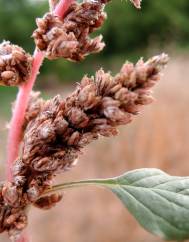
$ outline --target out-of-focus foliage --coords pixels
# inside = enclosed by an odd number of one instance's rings
[[[189,0],[172,0],[168,1],[162,0],[142,0],[142,9],[139,11],[135,10],[128,2],[122,1],[115,1],[110,5],[108,7],[109,20],[105,27],[105,37],[108,44],[108,48],[106,49],[106,53],[125,52],[129,52],[134,51],[137,49],[143,49],[152,44],[156,43],[164,45],[168,43],[175,43],[179,45],[184,46],[189,45],[189,30],[188,26],[189,18]]]
[[[170,43],[182,48],[189,46],[189,29],[188,25],[189,21],[189,0],[172,0],[168,1],[162,0],[143,0],[142,6],[142,10],[137,10],[131,5],[129,1],[114,0],[107,6],[108,18],[104,27],[99,31],[103,33],[105,41],[107,45],[103,53],[90,56],[81,64],[70,63],[64,60],[60,60],[52,62],[46,61],[42,69],[42,74],[46,74],[46,76],[55,75],[60,77],[64,76],[63,80],[74,80],[78,79],[87,71],[88,73],[92,72],[101,65],[113,68],[115,62],[124,61],[125,58],[131,58],[136,54],[138,56],[145,55],[147,49],[149,49],[151,45],[160,48],[166,47]],[[46,12],[48,8],[48,0],[0,0],[0,39],[12,40],[12,42],[22,46],[27,50],[31,52],[34,47],[33,40],[30,38],[31,34],[35,27],[35,18]]]
[[[35,19],[36,17],[42,15],[45,10],[47,6],[46,1],[39,1],[39,3],[35,4],[32,3],[32,1],[22,0],[0,0],[0,40],[9,40],[16,44],[21,45],[28,51],[32,51],[34,47],[33,41],[31,37],[31,35],[35,27]]]

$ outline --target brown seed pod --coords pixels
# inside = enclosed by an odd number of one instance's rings
[[[34,206],[39,208],[45,210],[51,209],[52,207],[56,206],[57,203],[60,202],[63,196],[62,194],[56,194],[58,193],[50,195],[43,197],[39,198],[34,204]]]
[[[0,85],[11,86],[17,86],[27,81],[31,73],[32,61],[33,59],[30,54],[26,53],[22,48],[16,45],[14,45],[7,41],[5,41],[0,44]]]
[[[7,182],[2,189],[2,195],[5,203],[10,206],[15,207],[16,207],[20,206],[22,194],[22,191],[16,187],[16,186],[11,183],[9,183]]]

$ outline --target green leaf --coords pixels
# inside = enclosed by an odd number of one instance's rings
[[[146,230],[167,240],[181,240],[189,238],[189,177],[174,177],[156,169],[142,169],[138,170],[132,171],[114,179],[114,183],[109,187],[121,200],[131,213]]]
[[[180,241],[189,238],[189,177],[179,177],[171,176],[157,169],[140,169],[128,172],[121,176],[112,179],[92,180],[75,182],[54,186],[51,192],[62,189],[85,185],[99,185],[107,188],[119,197],[119,198],[131,213],[146,230],[167,240],[175,240]]]

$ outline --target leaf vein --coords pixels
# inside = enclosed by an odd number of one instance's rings
[[[157,175],[153,175],[145,177],[144,177],[138,180],[133,181],[135,182],[129,183],[130,186],[136,185],[135,184],[144,180],[148,178],[157,177],[158,176],[162,176],[162,174],[155,174]]]
[[[165,200],[169,202],[170,203],[171,203],[176,206],[183,209],[187,210],[189,213],[189,208],[184,207],[181,205],[171,200],[170,200],[166,197],[161,194],[160,194],[156,191],[162,191],[157,189],[155,191],[152,189],[151,191],[153,192],[160,197]],[[163,190],[162,190],[163,192],[165,191]]]
[[[127,191],[125,191],[119,184],[120,189],[125,193],[129,193],[138,203],[149,211],[149,212],[158,217],[161,219],[170,226],[179,231],[179,232],[181,231],[185,233],[186,233],[186,231],[176,227],[176,226],[169,221],[163,217],[159,215],[152,210],[142,202],[139,200],[132,194]]]
[[[181,181],[185,180],[189,180],[189,177],[184,178],[180,177],[180,179],[178,176],[177,178],[166,181],[163,182],[151,187],[152,188],[158,188],[160,186],[167,184],[171,182],[180,181],[181,179]]]

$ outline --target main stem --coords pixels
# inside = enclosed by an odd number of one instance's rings
[[[22,137],[22,129],[24,120],[25,112],[27,108],[30,93],[32,89],[39,71],[39,69],[43,61],[44,57],[42,53],[35,50],[33,57],[34,57],[31,76],[27,83],[19,87],[19,91],[17,97],[15,105],[11,122],[10,129],[8,137],[7,158],[6,172],[7,178],[10,182],[12,179],[12,164],[18,156],[19,152],[19,147]]]
[[[13,177],[12,170],[12,166],[13,162],[18,158],[19,152],[20,143],[22,139],[22,131],[24,120],[26,110],[28,105],[29,97],[35,82],[41,66],[43,62],[44,58],[44,54],[36,49],[33,56],[34,57],[31,76],[26,84],[21,85],[19,89],[14,109],[12,118],[10,124],[10,128],[8,138],[7,152],[6,175],[8,180],[11,181]],[[69,7],[70,5],[74,0],[60,0],[55,10],[54,9],[54,14],[55,14],[61,18],[62,18]],[[23,236],[16,242],[28,242],[29,240],[27,236]]]

